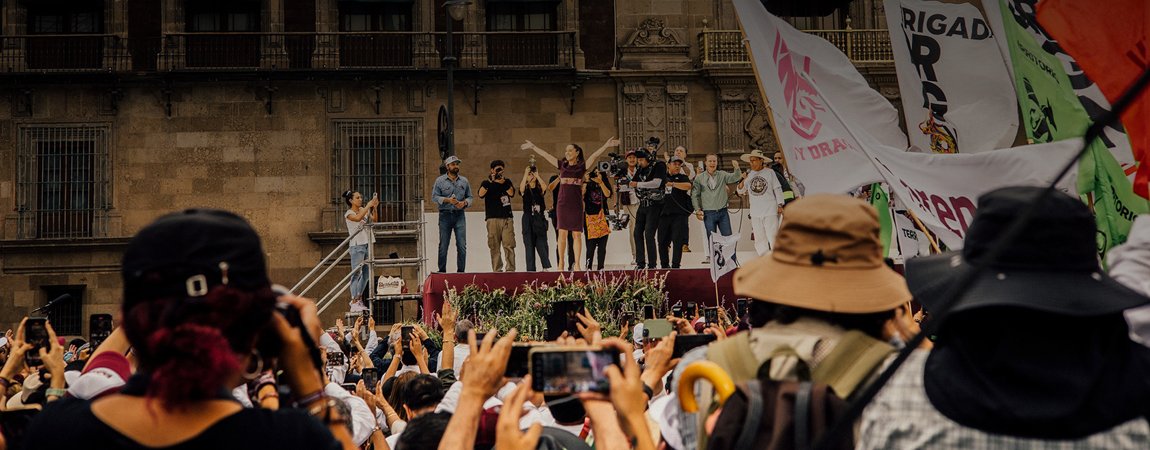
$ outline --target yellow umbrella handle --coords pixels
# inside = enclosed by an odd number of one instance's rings
[[[719,404],[722,405],[725,401],[736,389],[733,380],[719,365],[710,361],[697,361],[688,365],[682,373],[677,394],[682,410],[689,413],[697,412],[698,407],[694,393],[695,382],[701,378],[710,382],[719,397]]]

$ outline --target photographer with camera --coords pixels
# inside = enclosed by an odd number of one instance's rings
[[[636,264],[637,269],[655,268],[657,251],[656,234],[664,205],[665,192],[665,182],[667,178],[667,167],[665,163],[657,159],[655,155],[645,150],[638,150],[636,154],[640,170],[630,182],[629,186],[636,189],[640,202],[636,218],[636,223],[634,232]],[[663,260],[661,265],[667,267],[667,261]],[[657,138],[652,138],[653,142],[658,142]]]
[[[487,179],[482,182],[477,195],[485,201],[485,219],[487,227],[487,240],[491,258],[492,272],[504,271],[505,266],[507,272],[515,272],[515,258],[514,254],[515,242],[513,218],[511,198],[515,196],[515,187],[512,181],[504,177],[505,162],[497,159],[490,163],[490,173]],[[500,253],[501,249],[503,253],[502,260]]]
[[[537,167],[533,164],[526,168],[520,186],[523,204],[522,229],[522,238],[525,245],[527,271],[537,271],[536,257],[537,255],[545,271],[551,269],[547,236],[548,224],[545,214],[546,208],[543,184],[539,179]]]
[[[618,195],[616,199],[616,212],[622,211],[616,216],[621,218],[625,216],[626,229],[629,236],[634,236],[635,220],[633,220],[637,215],[639,204],[639,200],[634,188],[630,187],[629,184],[639,170],[637,164],[636,149],[629,149],[624,156],[625,165],[615,178]],[[634,266],[636,252],[635,241],[632,237],[628,241],[632,254],[631,262]]]
[[[584,188],[584,207],[586,219],[586,231],[587,249],[586,253],[587,269],[591,270],[597,256],[598,261],[596,270],[603,270],[607,242],[612,228],[607,221],[606,212],[608,205],[608,200],[612,195],[612,190],[608,175],[594,167],[585,177]]]
[[[51,449],[97,448],[106,449],[180,447],[220,449],[355,449],[347,424],[349,420],[325,394],[316,343],[322,331],[314,301],[273,291],[258,234],[245,220],[227,211],[193,209],[166,215],[139,231],[126,248],[122,264],[123,286],[122,327],[138,363],[137,372],[120,391],[91,401],[66,397],[43,412],[31,423],[25,438],[26,448]],[[244,408],[229,392],[236,386],[260,376],[274,360],[292,394],[280,399],[280,404],[298,406],[276,410]]]

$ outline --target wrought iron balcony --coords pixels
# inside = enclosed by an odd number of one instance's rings
[[[40,35],[6,36],[0,37],[0,71],[44,73],[49,72],[115,72],[129,70],[131,63],[125,41],[116,35],[102,34],[63,34],[61,35]]]
[[[856,64],[874,64],[893,63],[893,58],[888,31],[880,29],[846,29],[844,30],[803,30],[806,32],[826,39],[842,51]],[[742,33],[738,30],[710,30],[701,32],[699,36],[700,56],[700,63],[702,67],[746,66],[750,64],[748,53],[744,46]]]

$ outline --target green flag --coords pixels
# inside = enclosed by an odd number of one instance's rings
[[[870,191],[870,202],[876,209],[878,214],[880,226],[880,236],[883,247],[883,256],[885,257],[890,255],[893,225],[889,204],[889,195],[883,188],[882,183],[872,183]]]
[[[1012,12],[1009,2],[998,0],[1003,17],[1004,28],[1014,72],[1014,79],[1027,137],[1030,143],[1050,142],[1083,136],[1092,122],[1077,96],[1061,61],[1040,46],[1029,28],[1038,28],[1038,23],[1025,15]],[[1135,216],[1148,211],[1147,201],[1133,194],[1132,186],[1115,158],[1101,141],[1095,139],[1079,162],[1078,179],[1078,194],[1092,200],[1098,229],[1098,251],[1104,262],[1106,253],[1110,248],[1125,242]]]

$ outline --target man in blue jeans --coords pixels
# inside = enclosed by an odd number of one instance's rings
[[[707,154],[705,161],[705,171],[697,175],[692,181],[691,197],[696,217],[704,222],[704,228],[709,242],[711,234],[717,231],[723,236],[730,236],[732,232],[730,218],[728,211],[728,202],[729,194],[727,185],[740,182],[742,174],[737,160],[732,160],[733,172],[717,170],[718,158],[717,154]]]
[[[447,172],[436,179],[433,188],[432,199],[438,205],[439,213],[439,229],[438,272],[443,273],[447,271],[447,252],[453,230],[455,234],[457,255],[457,272],[465,272],[466,254],[466,230],[465,209],[472,204],[473,199],[471,189],[467,178],[459,175],[461,160],[454,155],[446,158],[443,162]]]

